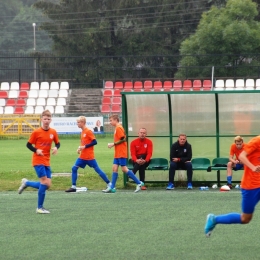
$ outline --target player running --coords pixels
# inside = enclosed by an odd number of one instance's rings
[[[239,160],[244,164],[244,171],[241,182],[242,206],[242,213],[231,213],[224,215],[220,215],[216,216],[213,214],[209,214],[207,217],[205,226],[204,231],[208,238],[217,224],[246,224],[250,222],[253,216],[254,211],[256,206],[260,199],[260,143],[260,136],[258,136],[252,139],[251,139],[249,143],[244,145],[244,149],[239,156]]]
[[[49,127],[52,120],[51,118],[52,116],[49,110],[42,111],[41,119],[42,127],[33,131],[27,143],[27,148],[33,152],[32,160],[32,164],[40,181],[38,182],[33,181],[29,181],[25,178],[22,179],[22,183],[18,190],[18,193],[21,194],[25,188],[30,187],[38,189],[38,206],[35,213],[46,214],[51,213],[43,207],[44,202],[45,198],[45,194],[46,190],[50,188],[51,184],[51,179],[50,156],[50,150],[52,150],[52,154],[55,155],[60,146],[60,144],[56,130]],[[55,147],[51,148],[53,141],[55,143]]]
[[[84,169],[87,165],[95,170],[103,180],[107,183],[107,184],[109,188],[111,184],[108,178],[104,172],[100,169],[94,157],[94,147],[97,143],[97,142],[93,133],[90,129],[86,127],[86,119],[84,116],[80,116],[79,118],[78,116],[77,123],[78,127],[82,129],[81,136],[81,143],[77,150],[78,154],[80,154],[79,158],[76,160],[75,164],[72,168],[72,174],[71,176],[72,180],[72,184],[71,188],[68,189],[64,192],[76,192],[76,185],[78,174],[78,169],[79,167]]]
[[[119,119],[118,115],[112,115],[109,117],[110,123],[111,125],[115,127],[114,138],[114,143],[110,143],[108,144],[108,148],[116,147],[115,148],[115,152],[112,170],[113,171],[112,176],[112,182],[111,186],[108,186],[106,190],[103,190],[103,192],[108,193],[110,192],[115,193],[116,191],[115,187],[118,176],[118,169],[120,165],[122,170],[122,171],[137,184],[135,192],[141,191],[141,187],[145,184],[139,180],[134,174],[132,171],[127,168],[127,145],[125,132],[123,126],[119,123]]]

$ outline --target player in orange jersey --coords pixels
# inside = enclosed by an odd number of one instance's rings
[[[241,184],[242,204],[241,202],[242,209],[242,213],[231,213],[224,215],[220,215],[216,216],[213,214],[208,214],[205,226],[204,231],[208,238],[211,234],[211,233],[217,224],[246,224],[250,222],[253,216],[254,211],[256,206],[260,199],[260,136],[258,136],[252,139],[251,139],[249,143],[245,144],[243,150],[239,156],[239,160],[243,163],[244,167],[244,172],[242,177]]]
[[[240,154],[243,150],[244,145],[243,138],[240,136],[236,136],[234,139],[234,143],[232,144],[230,148],[230,152],[229,161],[227,165],[227,184],[232,190],[232,169],[236,170],[235,171],[243,169],[243,165],[238,159]]]
[[[27,143],[27,148],[33,152],[32,160],[32,164],[35,169],[37,175],[40,180],[39,182],[32,181],[28,181],[26,178],[22,179],[22,183],[18,190],[18,193],[21,194],[26,187],[32,187],[38,189],[38,206],[36,210],[36,213],[44,214],[51,213],[43,207],[44,202],[45,198],[45,193],[47,189],[51,186],[51,179],[50,156],[50,152],[52,149],[52,154],[55,155],[60,146],[58,135],[55,129],[50,128],[50,124],[52,119],[52,116],[49,110],[42,111],[41,119],[42,127],[33,131]],[[52,142],[55,142],[55,147],[52,148]]]
[[[109,117],[110,123],[111,125],[115,127],[114,138],[114,143],[110,143],[108,144],[108,148],[116,147],[115,148],[115,152],[112,170],[113,171],[112,176],[112,183],[110,187],[106,187],[108,188],[102,192],[108,193],[110,192],[115,193],[116,191],[115,187],[118,176],[118,169],[120,165],[122,170],[125,174],[127,174],[129,178],[133,179],[136,184],[137,184],[135,192],[141,191],[141,187],[145,184],[139,180],[134,174],[132,171],[127,168],[127,145],[125,132],[123,127],[119,122],[119,116],[117,115],[112,115]]]
[[[78,127],[82,129],[81,136],[81,141],[80,145],[77,150],[78,154],[80,154],[79,158],[76,160],[75,164],[72,168],[72,187],[65,191],[68,192],[76,192],[76,183],[78,175],[77,171],[79,167],[84,169],[87,165],[95,170],[108,186],[107,185],[108,188],[111,184],[105,173],[100,169],[95,159],[94,154],[94,147],[97,143],[97,142],[93,133],[90,129],[86,127],[86,119],[84,116],[80,116],[79,118],[78,116],[77,123]]]

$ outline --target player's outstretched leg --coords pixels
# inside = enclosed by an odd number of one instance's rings
[[[64,191],[66,192],[76,192],[76,185],[78,174],[78,167],[74,165],[72,168],[72,176],[71,174],[72,186],[68,189]]]
[[[98,165],[95,167],[94,168],[94,169],[99,175],[104,182],[106,182],[107,186],[107,188],[111,188],[112,183],[110,181],[105,173],[100,169]]]
[[[24,177],[21,181],[21,184],[19,188],[18,189],[18,194],[21,194],[24,190],[25,189],[27,188],[26,182],[29,181],[25,178]]]
[[[113,172],[112,175],[112,179],[111,184],[109,184],[107,185],[107,189],[103,190],[102,191],[102,192],[107,193],[114,193],[116,192],[116,188],[115,187],[118,176],[118,173],[117,172]]]
[[[208,214],[207,217],[205,226],[204,230],[206,237],[210,237],[211,234],[216,225],[215,215],[213,214]]]
[[[21,184],[18,190],[18,193],[21,194],[24,190],[25,189],[28,187],[33,187],[31,188],[39,189],[40,183],[41,182],[30,181],[25,178],[23,178],[21,182]]]

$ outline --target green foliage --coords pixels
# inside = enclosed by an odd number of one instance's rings
[[[214,6],[207,12],[203,14],[197,29],[195,33],[181,43],[180,54],[185,55],[194,54],[198,56],[188,57],[183,57],[180,62],[180,66],[179,70],[176,74],[176,77],[185,78],[184,69],[180,68],[188,66],[188,73],[189,77],[209,77],[210,75],[208,69],[203,69],[199,71],[190,66],[246,66],[250,63],[254,53],[259,53],[260,49],[260,23],[254,19],[258,16],[257,5],[250,0],[228,0],[226,6],[221,8],[218,8]],[[216,75],[221,76],[230,76],[228,75],[223,75],[223,70],[216,68]],[[209,54],[221,54],[217,57],[209,56]],[[243,70],[241,74],[246,76],[246,68],[243,74]],[[223,55],[223,54],[228,54],[231,56]],[[242,54],[250,54],[246,56]]]

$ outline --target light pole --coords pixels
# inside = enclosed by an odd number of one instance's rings
[[[33,28],[34,42],[34,55],[36,52],[36,36],[35,31],[36,27],[36,23],[34,23],[32,24]],[[36,56],[34,59],[34,81],[36,81]]]

